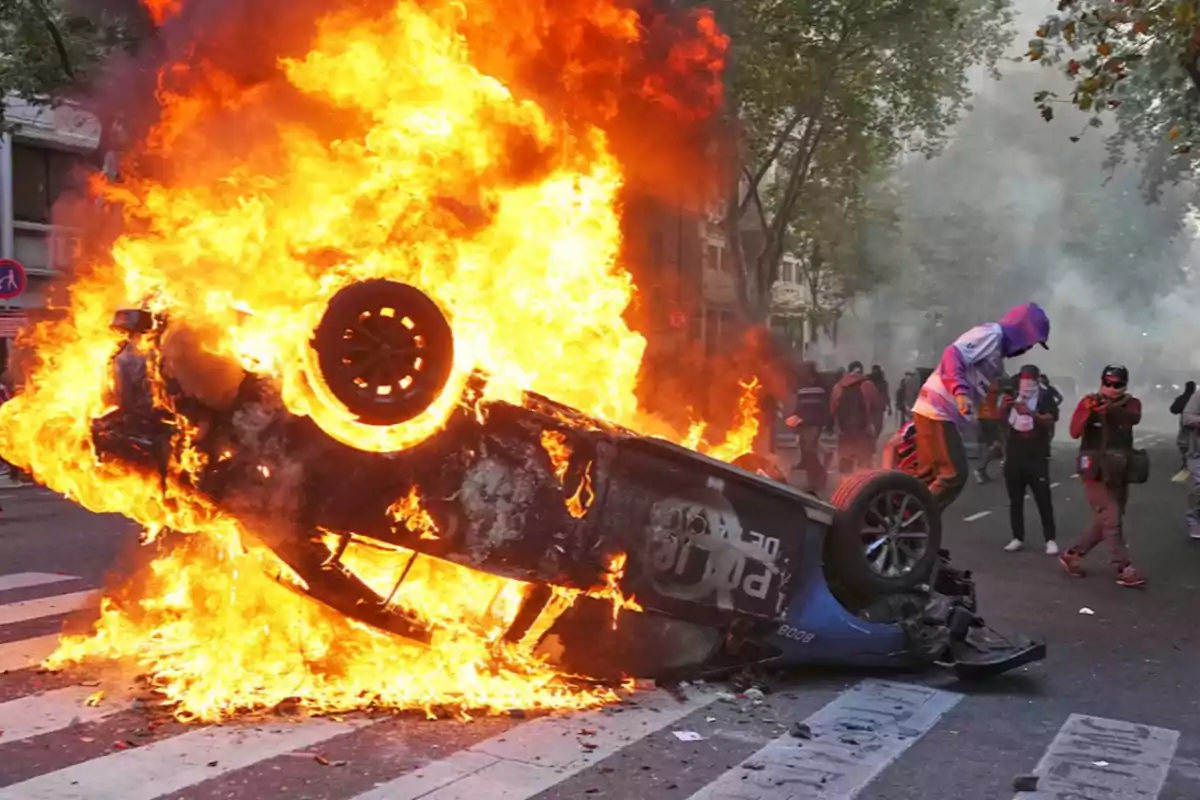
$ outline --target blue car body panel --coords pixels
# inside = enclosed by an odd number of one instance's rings
[[[913,660],[906,647],[906,636],[900,625],[866,621],[852,614],[834,597],[826,580],[822,559],[827,526],[810,519],[805,530],[804,556],[800,574],[794,576],[797,585],[786,611],[784,621],[765,638],[766,643],[779,649],[783,665],[834,664],[870,667],[904,666]]]

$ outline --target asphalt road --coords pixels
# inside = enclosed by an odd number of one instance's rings
[[[1119,588],[1102,549],[1089,557],[1090,577],[1070,580],[1042,550],[1035,508],[1027,500],[1029,548],[1013,555],[1002,551],[1008,537],[1007,502],[1002,485],[970,486],[948,515],[947,543],[956,562],[976,571],[981,609],[993,627],[1043,635],[1049,642],[1048,660],[978,686],[962,685],[941,674],[874,675],[807,672],[780,679],[762,700],[721,696],[722,686],[689,687],[684,701],[660,691],[642,693],[621,706],[582,715],[536,719],[505,716],[466,723],[409,716],[191,728],[172,723],[149,729],[139,711],[115,702],[85,708],[87,675],[48,675],[21,668],[27,658],[44,656],[72,609],[92,609],[104,575],[136,542],[136,531],[122,519],[88,514],[38,489],[0,490],[0,684],[0,800],[125,800],[289,797],[295,800],[449,798],[703,798],[859,800],[996,799],[1194,800],[1200,796],[1200,646],[1192,616],[1200,573],[1200,542],[1189,541],[1183,531],[1184,486],[1169,481],[1178,464],[1168,436],[1145,436],[1155,463],[1151,484],[1134,488],[1126,527],[1134,559],[1151,581],[1143,591]],[[1064,546],[1089,520],[1068,451],[1060,451],[1054,469],[1056,515]],[[1036,772],[1042,776],[1042,791],[1015,795],[1013,778]]]

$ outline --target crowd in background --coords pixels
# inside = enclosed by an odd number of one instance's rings
[[[1069,575],[1083,576],[1082,559],[1101,543],[1107,545],[1120,586],[1144,587],[1146,580],[1133,566],[1123,531],[1130,484],[1144,482],[1148,474],[1148,455],[1135,447],[1133,429],[1141,421],[1142,402],[1128,393],[1129,371],[1118,364],[1105,367],[1098,391],[1084,395],[1068,418],[1070,438],[1080,441],[1077,469],[1094,519],[1072,546],[1060,553],[1050,479],[1051,446],[1057,435],[1065,397],[1036,365],[1027,364],[993,382],[975,412],[977,463],[972,473],[979,484],[991,483],[991,467],[998,462],[1008,497],[1011,537],[1004,549],[1010,553],[1024,549],[1026,541],[1025,497],[1031,495],[1039,515],[1046,555],[1057,556]],[[808,490],[823,496],[831,489],[831,474],[841,478],[861,469],[881,466],[904,469],[903,458],[915,449],[914,406],[931,370],[907,370],[892,391],[882,368],[875,364],[868,373],[858,361],[834,372],[820,372],[812,361],[799,365],[795,406],[784,422],[795,434],[799,457],[792,469],[802,473]],[[1200,394],[1190,380],[1169,410],[1179,417],[1178,445],[1181,460],[1176,482],[1190,482],[1186,520],[1188,536],[1200,541]],[[916,472],[915,458],[907,471]]]

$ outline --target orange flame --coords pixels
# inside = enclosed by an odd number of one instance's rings
[[[139,149],[167,166],[152,177],[129,169],[121,184],[94,179],[93,192],[123,216],[123,233],[78,265],[64,313],[36,327],[29,338],[40,359],[22,394],[0,408],[0,452],[92,511],[122,513],[146,526],[145,542],[165,549],[164,530],[196,535],[155,558],[133,584],[107,593],[93,632],[65,638],[46,666],[58,668],[94,657],[127,660],[146,673],[183,719],[212,720],[293,701],[319,713],[369,707],[483,709],[584,707],[613,699],[609,689],[581,689],[531,655],[530,644],[576,596],[556,586],[552,604],[518,646],[501,640],[529,587],[402,550],[383,550],[350,540],[339,558],[381,596],[438,631],[428,649],[349,620],[304,596],[302,582],[236,520],[175,479],[167,483],[95,454],[90,424],[112,408],[110,361],[122,337],[108,327],[114,309],[140,306],[164,312],[224,374],[239,366],[279,386],[285,406],[343,442],[366,451],[400,451],[436,433],[461,401],[482,418],[491,400],[518,401],[530,389],[605,420],[657,434],[664,426],[639,414],[634,390],[646,341],[622,319],[635,287],[620,264],[619,195],[627,174],[603,125],[619,111],[621,80],[645,65],[638,14],[619,0],[503,4],[493,0],[396,0],[387,14],[337,6],[320,20],[306,54],[282,59],[275,77],[248,85],[229,66],[189,57],[161,70],[160,119]],[[356,421],[323,384],[308,341],[330,297],[343,286],[376,277],[417,285],[441,308],[454,330],[455,354],[449,386],[423,414],[398,426],[374,427]],[[694,30],[672,44],[664,69],[623,85],[686,120],[715,111],[724,41],[707,15],[699,15]],[[565,110],[538,100],[547,30],[567,42],[571,55],[560,89],[593,105]],[[727,441],[710,446],[699,431],[691,445],[728,461],[747,450],[758,427],[750,398]],[[432,536],[438,535],[415,490],[392,506],[398,522]],[[641,607],[618,590],[626,558],[613,557],[605,585],[588,594],[613,600],[614,612]],[[205,463],[191,445],[199,433],[182,424],[178,473],[197,474]],[[590,463],[567,508],[581,517],[593,501]],[[182,10],[180,0],[143,0],[156,22]],[[463,398],[468,377],[476,370],[488,375],[483,397]],[[678,73],[708,74],[697,97],[687,98]],[[162,376],[153,375],[157,402],[165,403]],[[567,473],[547,447],[560,481]],[[589,53],[593,39],[612,44]],[[216,392],[208,373],[199,385]]]
[[[541,435],[541,444],[548,456],[557,479],[561,484],[569,467],[569,461],[571,453],[571,449],[567,442],[566,435],[558,431],[545,430]]]
[[[160,25],[169,17],[179,13],[182,9],[183,4],[183,0],[142,0],[142,3],[156,25]]]
[[[437,526],[431,515],[422,506],[419,491],[415,487],[410,490],[409,494],[397,501],[388,509],[388,513],[396,522],[401,524],[411,532],[419,534],[419,538],[426,540],[435,540],[439,539]]]
[[[593,501],[595,496],[592,490],[592,483],[591,474],[592,462],[589,461],[585,466],[579,486],[575,493],[566,501],[567,509],[571,516],[577,519],[581,519],[585,516]]]

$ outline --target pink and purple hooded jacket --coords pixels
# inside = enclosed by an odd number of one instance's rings
[[[983,324],[969,330],[944,350],[940,363],[924,384],[912,409],[913,413],[931,419],[963,423],[955,398],[958,394],[966,394],[977,408],[983,402],[991,386],[1003,373],[1003,359],[1018,355],[1039,344],[1046,348],[1051,326],[1046,312],[1036,303],[1026,303],[1015,307],[997,322]]]

